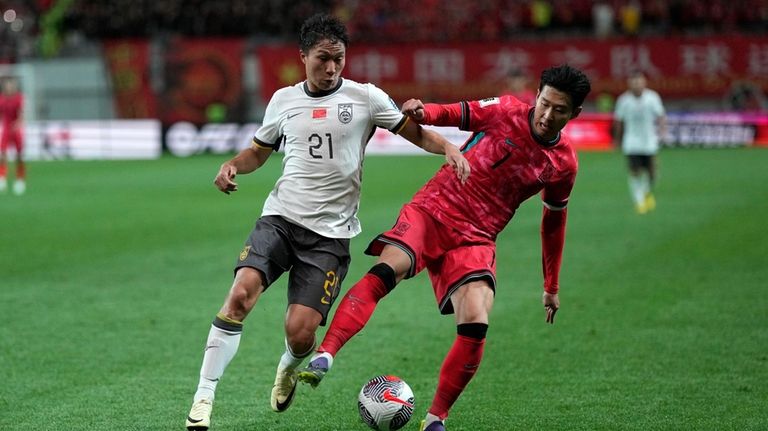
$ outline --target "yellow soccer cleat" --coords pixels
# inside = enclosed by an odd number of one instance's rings
[[[296,371],[292,369],[290,370],[282,370],[278,369],[271,395],[271,407],[274,412],[281,412],[286,411],[293,401],[298,379]]]
[[[646,208],[647,211],[651,211],[655,210],[656,207],[656,203],[654,195],[652,193],[648,193],[646,196],[644,204]]]
[[[635,209],[636,213],[642,215],[647,213],[648,211],[648,209],[645,203],[638,203],[640,204],[635,204]]]

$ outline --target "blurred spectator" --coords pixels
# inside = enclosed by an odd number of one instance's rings
[[[614,25],[614,11],[612,6],[608,2],[602,1],[598,1],[593,5],[592,12],[592,18],[594,33],[597,37],[605,37],[609,36],[613,33]]]
[[[641,20],[641,5],[636,1],[632,0],[622,6],[620,11],[621,17],[621,25],[622,31],[625,35],[634,36],[638,34],[640,30]]]
[[[546,0],[532,0],[530,5],[531,11],[531,22],[535,30],[544,30],[550,27],[552,16],[552,5]]]

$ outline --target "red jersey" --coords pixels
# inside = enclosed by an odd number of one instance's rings
[[[17,93],[12,95],[0,95],[0,114],[2,117],[2,124],[4,128],[12,124],[20,118],[23,106],[23,97],[21,93]]]
[[[446,164],[414,197],[412,203],[422,208],[443,224],[471,236],[494,240],[509,222],[522,202],[541,191],[543,201],[552,208],[565,208],[577,174],[577,156],[567,137],[560,135],[553,142],[545,142],[534,135],[530,126],[534,108],[509,95],[503,97],[444,105],[426,104],[424,123],[442,126],[455,126],[474,133],[461,149],[472,169],[466,184],[461,184],[452,168]]]

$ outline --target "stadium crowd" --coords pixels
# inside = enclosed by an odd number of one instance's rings
[[[99,1],[73,0],[0,0],[3,19],[0,23],[0,63],[13,63],[20,59],[39,56],[52,57],[63,54],[71,47],[71,52],[82,52],[84,42],[115,38],[151,38],[167,36],[206,37],[247,37],[259,42],[293,40],[302,20],[315,13],[331,11],[346,24],[353,41],[368,43],[444,42],[513,40],[547,37],[638,37],[654,35],[701,35],[742,33],[765,34],[768,30],[768,0],[585,0],[425,0],[418,2],[407,0],[302,0],[291,2],[276,0],[121,0]]]
[[[164,32],[172,32],[190,36],[251,36],[291,38],[304,18],[317,12],[331,10],[347,24],[354,40],[369,42],[385,40],[389,43],[415,41],[449,42],[470,40],[483,41],[542,34],[625,35],[725,32],[737,31],[764,32],[768,30],[768,0],[674,0],[670,1],[656,0],[426,0],[418,2],[407,0],[326,0],[287,2],[275,0],[123,0],[99,1],[73,0],[63,21],[63,27],[69,31],[76,30],[91,38],[120,37],[145,37]]]

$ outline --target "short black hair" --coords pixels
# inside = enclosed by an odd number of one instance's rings
[[[591,90],[591,85],[589,80],[583,72],[566,64],[558,66],[554,66],[544,70],[541,74],[541,79],[539,87],[540,92],[544,86],[548,86],[565,93],[570,96],[574,109],[582,105],[586,97]]]
[[[337,18],[331,15],[319,13],[312,16],[305,21],[302,26],[300,32],[300,48],[302,52],[306,53],[319,42],[327,39],[333,43],[342,42],[346,48],[349,42],[349,37],[345,25]]]

